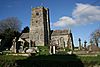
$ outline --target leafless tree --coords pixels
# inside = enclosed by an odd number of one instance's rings
[[[1,20],[0,21],[0,33],[4,32],[5,30],[10,28],[11,29],[15,30],[16,31],[20,31],[21,29],[21,21],[19,21],[17,17],[11,17]]]
[[[91,38],[91,39],[95,45],[96,43],[97,47],[100,42],[100,28],[98,29],[96,29],[93,33],[92,31]]]

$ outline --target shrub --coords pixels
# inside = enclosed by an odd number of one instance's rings
[[[49,50],[47,46],[38,46],[39,52],[37,55],[49,55]]]
[[[59,51],[55,54],[62,55],[66,55],[68,53],[65,51]]]
[[[71,51],[71,49],[64,47],[66,48],[64,48],[66,52]]]

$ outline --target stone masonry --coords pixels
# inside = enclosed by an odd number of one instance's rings
[[[33,8],[32,11],[31,21],[30,25],[30,29],[29,38],[31,42],[31,46],[43,46],[47,45],[50,39],[50,33],[49,35],[50,31],[50,27],[49,16],[49,10],[47,8],[41,7],[36,7],[38,8]]]

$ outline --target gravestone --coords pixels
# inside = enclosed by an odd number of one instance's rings
[[[86,51],[86,45],[87,41],[84,41],[84,48]]]
[[[16,53],[16,36],[12,41],[12,47],[9,49],[12,50],[12,52]]]
[[[79,37],[79,50],[81,50],[82,49],[81,40]]]
[[[54,55],[56,51],[55,46],[56,45],[53,45],[53,53]]]
[[[1,44],[2,38],[1,40],[0,38],[0,46]]]
[[[49,49],[49,53],[52,54],[52,46],[50,44]]]
[[[92,48],[93,42],[94,41],[90,40],[90,44],[89,51],[92,51]]]
[[[49,48],[49,53],[51,54],[55,54],[56,52],[56,44],[54,39],[53,41],[51,41]]]
[[[24,50],[22,45],[21,44],[19,51],[19,53],[24,53]]]

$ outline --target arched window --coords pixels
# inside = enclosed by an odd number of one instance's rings
[[[62,36],[60,39],[60,47],[64,47],[65,45],[64,38]]]

